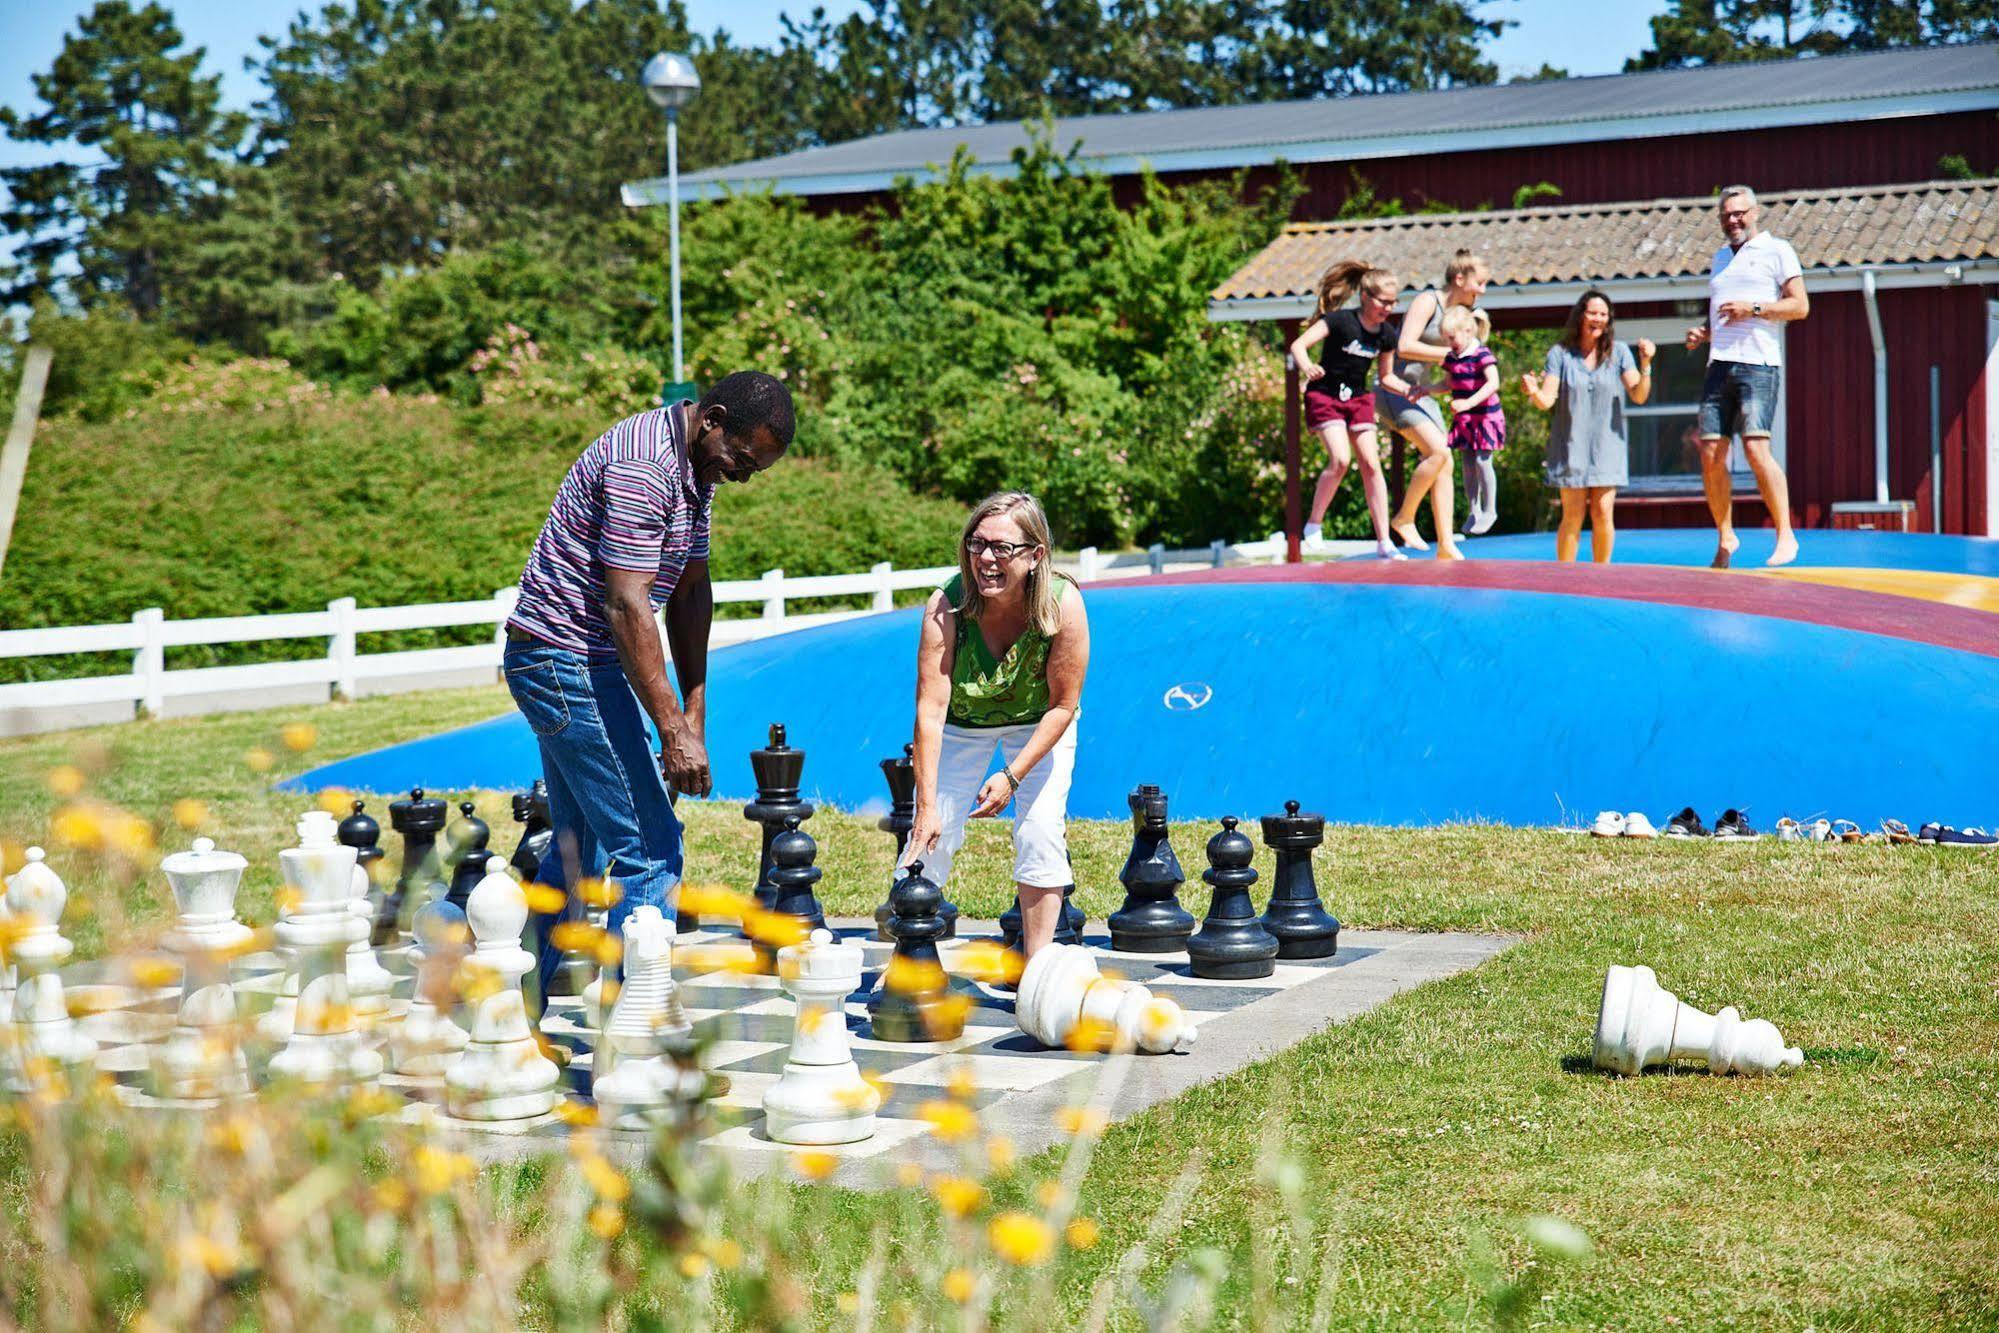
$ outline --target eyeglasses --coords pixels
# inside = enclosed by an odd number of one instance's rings
[[[975,536],[966,540],[966,550],[970,556],[975,557],[989,553],[1002,562],[1009,561],[1017,556],[1035,549],[1035,543],[990,542]]]

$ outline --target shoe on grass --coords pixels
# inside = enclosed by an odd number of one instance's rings
[[[1712,836],[1718,840],[1758,840],[1761,836],[1750,824],[1742,812],[1734,808],[1729,808],[1717,819]]]
[[[1805,829],[1798,821],[1786,816],[1778,819],[1775,825],[1775,835],[1780,842],[1795,842],[1809,840]],[[1721,836],[1718,828],[1717,835]]]
[[[1622,837],[1649,840],[1658,836],[1656,828],[1643,812],[1633,812],[1625,815],[1625,825]]]
[[[1988,849],[1999,845],[1999,838],[1976,827],[1958,830],[1946,826],[1939,831],[1935,844],[1941,847],[1978,848]]]
[[[1626,816],[1620,812],[1604,811],[1599,813],[1590,829],[1591,835],[1599,837],[1622,837],[1627,826]]]
[[[1931,821],[1921,826],[1916,835],[1916,840],[1919,844],[1928,845],[1935,845],[1946,826]]]
[[[1705,838],[1710,836],[1709,831],[1700,819],[1696,811],[1692,807],[1688,807],[1672,817],[1664,831],[1664,836],[1671,838]]]
[[[1897,819],[1884,819],[1881,826],[1884,836],[1891,845],[1915,844],[1918,840],[1905,823]]]

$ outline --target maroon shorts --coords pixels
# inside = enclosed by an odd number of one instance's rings
[[[1315,431],[1330,423],[1342,423],[1350,433],[1361,427],[1374,427],[1376,420],[1373,392],[1364,390],[1345,400],[1339,400],[1332,392],[1319,391],[1315,385],[1304,393],[1305,420],[1308,427]]]

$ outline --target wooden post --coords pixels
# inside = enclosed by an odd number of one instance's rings
[[[33,437],[38,421],[40,407],[52,359],[51,350],[32,344],[26,351],[13,419],[4,446],[0,448],[0,568],[3,568],[17,511],[18,500],[24,483]]]
[[[1388,430],[1391,440],[1391,457],[1389,505],[1391,514],[1399,511],[1405,491],[1405,461],[1406,439],[1398,432]]]
[[[1286,563],[1302,562],[1301,463],[1301,395],[1300,372],[1287,353],[1285,359],[1285,422],[1284,426]],[[1280,321],[1280,333],[1287,345],[1296,338],[1299,328],[1298,320]]]

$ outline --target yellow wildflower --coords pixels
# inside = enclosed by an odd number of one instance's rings
[[[858,1293],[853,1291],[843,1291],[836,1296],[836,1307],[842,1315],[851,1316],[858,1313],[860,1306]]]
[[[941,1288],[945,1296],[954,1303],[962,1305],[970,1302],[976,1291],[976,1278],[968,1269],[956,1268],[949,1271],[942,1280]]]
[[[989,1164],[994,1171],[1007,1171],[1013,1166],[1015,1159],[1015,1150],[1011,1139],[1001,1135],[996,1135],[989,1138],[986,1145]]]
[[[984,1200],[985,1190],[976,1182],[963,1176],[947,1175],[937,1177],[932,1183],[932,1190],[945,1212],[954,1217],[964,1217],[977,1209]]]
[[[174,802],[172,811],[175,821],[184,829],[193,830],[202,826],[208,820],[208,807],[201,801],[194,798],[182,798]]]
[[[86,783],[86,778],[82,770],[73,764],[66,763],[58,766],[49,773],[47,783],[50,791],[60,799],[69,800],[82,791]]]
[[[25,854],[26,846],[10,839],[0,839],[0,875],[10,876],[16,873],[26,864]]]
[[[821,1180],[831,1174],[838,1164],[838,1160],[832,1153],[814,1148],[793,1153],[791,1157],[791,1165],[798,1174],[807,1180]]]
[[[181,968],[170,960],[154,956],[145,956],[133,960],[130,966],[130,974],[135,984],[146,989],[158,989],[172,985],[180,978]]]
[[[315,744],[317,737],[317,730],[312,724],[304,722],[295,722],[284,725],[279,734],[286,747],[296,753],[301,753],[309,749]]]
[[[420,1144],[411,1154],[411,1164],[416,1186],[420,1193],[427,1195],[441,1194],[461,1178],[470,1176],[476,1169],[469,1156],[426,1144]]]
[[[988,983],[1017,982],[1025,965],[1020,954],[990,940],[974,940],[953,954],[953,963],[962,974],[974,980]]]
[[[705,916],[716,916],[739,920],[756,906],[750,895],[716,884],[682,884],[678,890],[677,911]]]
[[[83,850],[96,850],[103,845],[105,837],[104,823],[96,810],[88,806],[73,804],[61,808],[51,818],[50,829],[52,840],[59,844]]]
[[[331,787],[319,791],[316,797],[318,808],[326,812],[342,818],[347,816],[352,806],[352,794],[344,788]]]
[[[117,811],[107,822],[108,841],[114,850],[128,859],[135,860],[154,852],[156,846],[152,827],[147,821],[127,812]]]
[[[703,1251],[714,1263],[717,1267],[725,1271],[734,1269],[742,1263],[744,1256],[743,1247],[731,1238],[722,1237],[705,1239],[702,1244]]]
[[[988,1239],[995,1254],[1008,1263],[1018,1266],[1038,1266],[1050,1259],[1054,1248],[1053,1229],[1040,1218],[1024,1212],[1011,1211],[994,1218],[988,1229]]]
[[[1102,1020],[1086,1015],[1079,1019],[1066,1038],[1067,1048],[1073,1052],[1086,1053],[1110,1051],[1116,1040],[1116,1031],[1110,1024]]]
[[[1096,1108],[1070,1106],[1061,1108],[1057,1113],[1056,1123],[1063,1131],[1075,1137],[1094,1137],[1102,1132],[1109,1121],[1105,1112]]]
[[[978,1126],[977,1115],[972,1109],[958,1102],[943,1100],[929,1100],[916,1107],[916,1118],[928,1122],[939,1138],[949,1144],[968,1140],[976,1134]]]
[[[621,1203],[630,1195],[631,1187],[629,1179],[601,1155],[593,1153],[580,1159],[579,1166],[585,1178],[597,1195],[613,1203]]]
[[[270,751],[262,747],[254,747],[244,754],[244,761],[251,770],[258,773],[267,772],[274,764],[274,758]]]
[[[587,1218],[587,1224],[596,1235],[607,1241],[612,1240],[622,1232],[626,1221],[622,1210],[609,1204],[599,1204],[592,1207]]]
[[[942,989],[946,984],[947,978],[940,964],[912,959],[898,954],[890,957],[884,975],[884,987],[890,991],[906,994],[919,994]]]
[[[954,1098],[968,1101],[976,1096],[978,1089],[976,1081],[969,1067],[963,1064],[958,1064],[952,1068],[947,1078],[946,1091]]]
[[[1064,1188],[1059,1179],[1043,1180],[1036,1190],[1037,1200],[1044,1209],[1053,1211],[1065,1198]]]
[[[595,1105],[565,1098],[557,1103],[553,1112],[562,1120],[573,1127],[587,1127],[595,1125],[599,1122],[599,1114]]]
[[[1077,1217],[1069,1222],[1065,1230],[1065,1238],[1071,1247],[1078,1250],[1087,1250],[1096,1244],[1100,1235],[1100,1226],[1094,1219],[1087,1217]]]
[[[407,1185],[399,1179],[391,1177],[378,1182],[373,1188],[373,1198],[378,1207],[391,1211],[399,1211],[408,1205],[410,1195]]]
[[[601,933],[594,945],[594,959],[600,967],[607,968],[615,967],[621,962],[623,955],[623,942],[621,936],[606,931]]]
[[[709,1264],[705,1257],[696,1253],[688,1253],[681,1256],[678,1262],[679,1269],[683,1276],[691,1280],[699,1279],[707,1272]]]
[[[579,920],[571,920],[558,923],[552,928],[549,935],[550,943],[558,950],[565,953],[585,953],[594,951],[600,938],[605,932],[588,922]]]
[[[622,896],[622,889],[615,880],[608,878],[585,877],[578,880],[574,888],[575,893],[586,905],[604,908],[615,906]]]
[[[543,915],[553,915],[562,911],[567,901],[566,897],[560,889],[537,883],[531,883],[525,886],[525,893],[530,911]]]
[[[776,949],[803,942],[809,934],[807,922],[787,914],[777,913],[752,906],[742,916],[743,930],[750,938],[772,949]]]
[[[921,1183],[923,1176],[922,1167],[913,1161],[904,1161],[897,1166],[897,1180],[900,1185],[906,1188],[912,1188]]]

